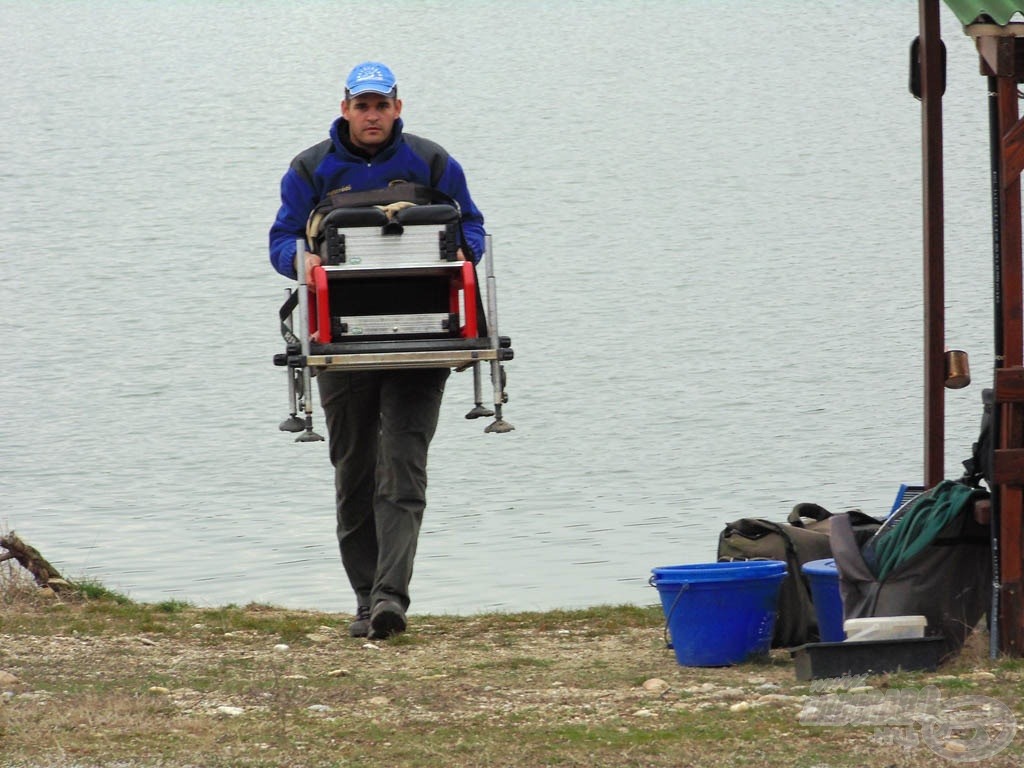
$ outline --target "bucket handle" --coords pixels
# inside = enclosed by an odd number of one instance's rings
[[[670,620],[683,593],[690,587],[690,583],[682,583],[666,615],[665,624],[663,630],[663,635],[666,649],[673,649],[673,644],[671,640],[669,630]],[[651,587],[656,587],[655,580],[653,573],[648,582]]]

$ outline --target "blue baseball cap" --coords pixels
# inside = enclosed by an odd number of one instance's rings
[[[347,98],[366,93],[376,93],[391,97],[396,94],[396,78],[390,69],[381,62],[367,61],[356,66],[350,73],[346,81],[345,88]]]

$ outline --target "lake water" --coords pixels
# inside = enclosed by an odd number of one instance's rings
[[[0,527],[18,532],[71,578],[90,577],[141,600],[221,604],[257,601],[333,612],[353,609],[334,540],[332,475],[324,444],[297,444],[276,426],[287,413],[285,373],[270,362],[282,348],[275,315],[288,282],[271,271],[265,248],[282,174],[294,153],[322,138],[337,111],[343,75],[359,60],[379,57],[399,74],[408,130],[440,141],[463,164],[494,241],[502,333],[512,336],[516,357],[508,366],[510,435],[482,434],[485,423],[461,418],[473,402],[470,373],[452,376],[431,457],[429,500],[412,589],[414,612],[463,613],[657,601],[646,580],[653,566],[711,560],[724,522],[751,514],[782,520],[797,501],[885,514],[901,482],[920,482],[923,465],[920,106],[907,92],[907,50],[917,28],[916,5],[678,0],[635,2],[395,2],[373,7],[351,2],[72,2],[48,5],[0,2],[0,97],[4,112],[0,160],[0,408]],[[980,423],[980,390],[992,377],[992,308],[986,88],[972,44],[943,7],[950,76],[946,104],[947,344],[970,351],[975,384],[947,394],[947,476],[958,476]]]

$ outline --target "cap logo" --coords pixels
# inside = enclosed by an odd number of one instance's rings
[[[376,67],[365,67],[356,74],[355,82],[363,82],[369,80],[378,81],[385,80],[384,75],[381,69]]]

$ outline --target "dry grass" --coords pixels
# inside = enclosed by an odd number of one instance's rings
[[[787,652],[728,669],[681,668],[662,641],[660,608],[610,607],[581,611],[458,617],[414,616],[409,633],[391,642],[370,644],[341,634],[349,617],[255,606],[201,610],[178,603],[141,605],[114,599],[44,599],[8,573],[0,578],[0,670],[18,678],[0,686],[0,766],[123,766],[445,766],[704,766],[931,767],[947,762],[920,741],[920,722],[902,730],[855,723],[841,727],[800,725],[800,712],[828,694],[796,679]],[[989,661],[982,641],[937,674],[894,674],[865,680],[876,692],[937,686],[944,700],[969,694],[1007,703],[1021,719],[1018,693],[1024,667],[1019,660]],[[1024,763],[1017,741],[982,765],[1008,768]]]
[[[0,608],[7,609],[19,606],[38,607],[47,601],[39,588],[32,580],[23,569],[19,568],[14,561],[8,560],[0,563]]]

